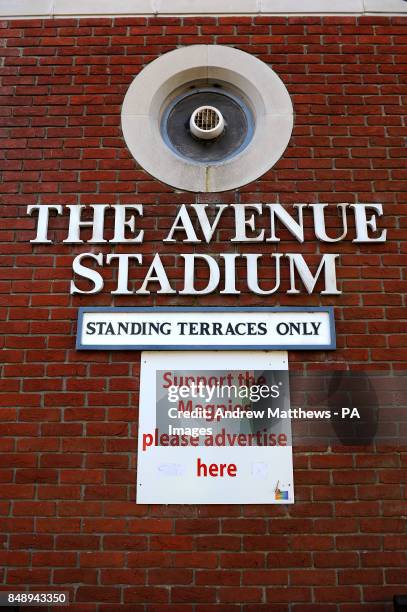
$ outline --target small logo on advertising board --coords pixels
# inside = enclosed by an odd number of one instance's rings
[[[280,488],[280,483],[278,480],[275,489],[275,500],[280,500],[278,501],[285,500],[289,500],[289,493],[288,489]],[[287,486],[282,484],[281,487]]]

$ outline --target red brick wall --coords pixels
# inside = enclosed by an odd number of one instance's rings
[[[76,309],[81,305],[196,305],[193,299],[159,296],[112,299],[113,270],[106,270],[107,285],[103,294],[73,298],[68,294],[73,256],[89,248],[60,244],[66,233],[66,217],[52,220],[51,227],[58,244],[31,246],[36,220],[25,215],[27,204],[144,203],[146,240],[135,248],[150,262],[154,252],[161,252],[174,280],[180,273],[177,255],[188,247],[161,245],[179,204],[195,202],[330,202],[383,202],[387,243],[358,246],[347,241],[329,247],[310,240],[299,246],[287,233],[280,250],[304,253],[316,263],[319,251],[342,253],[338,276],[343,295],[334,297],[277,295],[266,298],[243,293],[239,298],[215,295],[200,299],[199,304],[258,305],[335,305],[338,337],[337,352],[290,353],[290,365],[299,368],[404,369],[406,365],[406,275],[407,201],[405,185],[406,19],[393,17],[333,18],[206,17],[182,19],[69,19],[2,22],[0,137],[1,202],[3,251],[0,286],[0,322],[3,334],[1,404],[0,586],[69,588],[78,610],[117,610],[121,602],[130,610],[179,610],[203,612],[215,604],[222,610],[272,610],[331,611],[388,610],[393,593],[405,591],[407,580],[406,492],[407,455],[398,449],[328,449],[295,454],[296,503],[292,506],[136,506],[135,481],[139,352],[75,352]],[[296,114],[294,134],[286,154],[266,176],[236,192],[203,196],[180,193],[154,180],[138,167],[124,144],[120,126],[120,108],[129,83],[145,64],[177,46],[201,43],[231,45],[250,52],[271,65],[282,78],[292,96]],[[228,250],[226,220],[215,244],[199,248],[202,253]],[[241,248],[245,252],[269,252],[267,244]],[[133,279],[141,278],[142,272],[135,267]]]

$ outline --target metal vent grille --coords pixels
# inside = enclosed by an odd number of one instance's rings
[[[213,164],[227,159],[243,149],[251,139],[253,122],[250,110],[242,104],[241,100],[220,88],[189,89],[182,95],[173,101],[163,114],[161,128],[166,144],[173,150],[184,158],[200,163],[208,163]]]
[[[218,113],[213,109],[209,107],[204,107],[199,110],[194,117],[194,121],[197,127],[205,131],[209,131],[216,128],[220,122],[220,118]]]
[[[195,109],[190,119],[190,128],[191,132],[196,138],[207,141],[215,139],[223,133],[225,125],[225,121],[221,112],[216,107],[206,104]]]

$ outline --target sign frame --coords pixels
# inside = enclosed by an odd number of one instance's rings
[[[295,491],[293,457],[293,449],[291,444],[280,446],[253,446],[249,447],[229,446],[153,446],[143,453],[142,434],[153,430],[156,425],[156,414],[154,410],[157,404],[156,377],[158,371],[168,369],[200,373],[205,370],[224,370],[226,365],[226,370],[282,370],[289,373],[288,351],[256,351],[249,354],[245,351],[236,351],[232,356],[229,352],[219,351],[214,354],[211,350],[203,352],[194,351],[174,354],[170,352],[144,351],[141,355],[139,412],[138,421],[136,504],[171,505],[175,504],[212,505],[222,504],[237,505],[246,504],[291,505],[295,503]],[[256,489],[247,486],[247,478],[254,463],[272,462],[280,469],[283,464],[289,472],[289,478],[287,482],[291,483],[291,496],[287,499],[273,496],[275,483],[280,475],[267,475],[266,480],[257,477],[253,479],[253,487],[257,485]],[[197,455],[201,456],[207,463],[233,462],[238,468],[237,478],[197,478],[193,476]],[[159,468],[189,466],[186,470],[167,475],[160,469]]]
[[[259,350],[263,351],[288,350],[336,350],[336,339],[334,307],[330,306],[304,307],[288,307],[284,306],[268,307],[225,307],[221,306],[203,307],[120,307],[87,306],[79,308],[77,328],[76,350],[105,350],[170,351],[186,351],[190,350],[197,351],[211,350],[234,351],[248,351]],[[329,317],[330,338],[331,342],[319,345],[307,344],[288,345],[283,343],[263,345],[256,344],[248,345],[235,344],[228,346],[217,344],[198,345],[194,344],[156,345],[131,344],[121,345],[83,344],[81,336],[83,327],[84,315],[91,312],[95,313],[99,312],[164,313],[190,312],[195,313],[230,312],[282,312],[305,313],[326,312]]]

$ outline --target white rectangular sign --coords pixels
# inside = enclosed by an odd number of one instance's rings
[[[146,504],[289,504],[294,502],[291,429],[290,420],[275,416],[276,411],[289,409],[288,359],[286,352],[254,353],[192,352],[183,353],[155,352],[142,352],[141,364],[137,473],[137,503]]]
[[[334,349],[336,345],[333,309],[329,307],[301,308],[230,308],[216,307],[203,309],[199,308],[118,308],[86,307],[80,309],[78,324],[77,348],[82,349],[193,350],[217,349],[234,350],[311,349]]]

